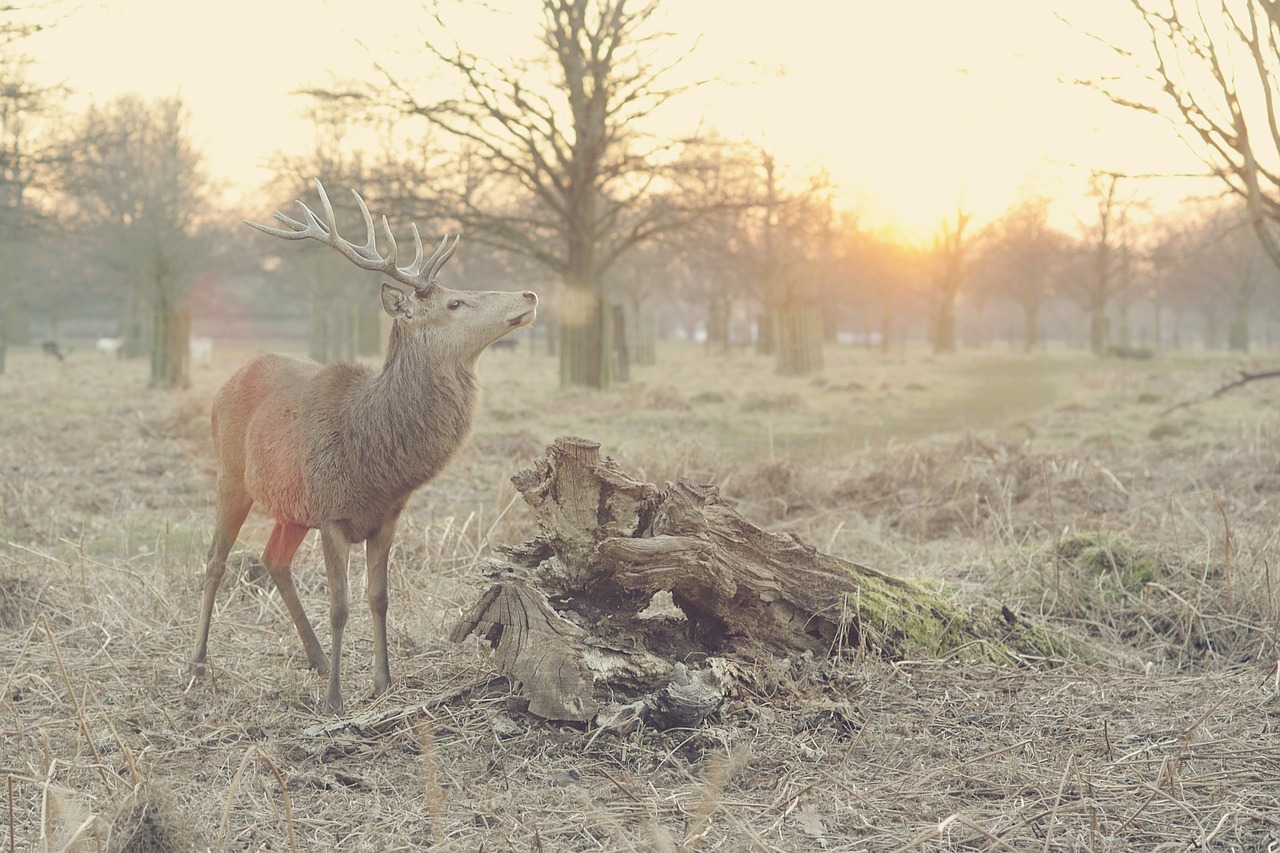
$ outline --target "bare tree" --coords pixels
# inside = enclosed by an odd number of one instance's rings
[[[457,217],[471,238],[537,260],[565,282],[559,308],[561,383],[603,388],[612,381],[612,325],[604,274],[628,250],[675,222],[671,206],[658,197],[661,156],[671,143],[643,138],[640,126],[682,89],[667,82],[678,59],[654,65],[656,0],[543,0],[541,33],[546,64],[520,63],[504,68],[456,45],[448,50],[426,43],[426,53],[455,74],[462,87],[459,97],[425,101],[404,79],[383,68],[394,105],[406,114],[421,117],[463,145],[463,167],[455,170],[458,180],[434,187],[450,214]]]
[[[1023,349],[1029,352],[1040,345],[1040,313],[1051,295],[1055,278],[1062,264],[1068,238],[1048,224],[1049,200],[1043,197],[1029,197],[1016,202],[988,231],[985,247],[983,267],[993,293],[1017,305],[1023,317]]]
[[[1129,218],[1133,202],[1120,191],[1121,174],[1098,172],[1090,177],[1090,191],[1096,202],[1097,217],[1091,221],[1081,221],[1080,260],[1078,274],[1065,279],[1067,293],[1080,305],[1088,320],[1090,349],[1096,355],[1106,354],[1112,342],[1109,310],[1117,301],[1130,282],[1125,264],[1126,242],[1130,239]]]
[[[59,87],[40,86],[30,80],[27,60],[0,55],[0,374],[4,371],[6,349],[9,341],[24,342],[28,335],[28,316],[25,284],[29,270],[34,269],[33,254],[41,249],[39,235],[46,215],[31,202],[33,192],[49,188],[54,166],[58,161],[60,148],[50,126],[60,110],[64,91]]]
[[[1276,101],[1280,85],[1280,5],[1272,0],[1220,0],[1209,8],[1196,0],[1129,0],[1147,27],[1150,53],[1138,62],[1150,61],[1148,71],[1161,94],[1135,95],[1120,90],[1118,83],[1096,84],[1116,102],[1124,106],[1161,114],[1171,106],[1181,132],[1214,175],[1245,201],[1250,223],[1273,262],[1280,266],[1280,241],[1276,230],[1280,223],[1280,121]],[[1132,50],[1116,47],[1125,56],[1134,56]]]
[[[50,136],[33,132],[33,125],[59,105],[66,91],[60,86],[40,86],[33,83],[28,73],[30,60],[16,52],[15,44],[56,24],[69,5],[63,0],[10,0],[0,5],[0,375],[4,372],[6,351],[9,339],[26,340],[28,316],[20,297],[22,280],[35,244],[34,229],[40,217],[28,203],[28,195],[42,176],[48,174],[47,166],[57,148]]]
[[[971,237],[966,232],[972,218],[972,213],[958,206],[952,217],[944,218],[935,234],[930,254],[932,263],[931,289],[933,298],[933,312],[931,334],[931,344],[935,353],[947,353],[956,351],[956,303],[967,274],[966,268],[971,250]]]
[[[179,99],[169,98],[148,102],[135,95],[125,95],[103,107],[93,106],[85,116],[78,134],[77,155],[66,171],[66,191],[75,204],[81,228],[95,232],[101,239],[102,262],[126,282],[132,297],[132,307],[125,319],[126,345],[139,354],[145,350],[151,357],[151,385],[158,387],[181,387],[187,384],[186,357],[190,317],[182,308],[185,287],[200,253],[195,232],[209,187],[200,156],[188,136],[186,111]]]
[[[760,337],[763,350],[775,355],[775,370],[779,375],[806,376],[823,368],[824,313],[819,304],[819,285],[834,249],[833,213],[828,196],[825,176],[815,174],[803,188],[792,190],[783,185],[782,172],[774,156],[768,152],[761,152],[759,169],[763,179],[763,201],[758,232],[762,293],[764,308]]]
[[[761,245],[757,238],[760,205],[757,167],[758,151],[754,147],[732,142],[713,133],[683,147],[676,175],[677,191],[686,206],[705,211],[676,232],[665,235],[663,241],[680,260],[687,274],[673,281],[668,291],[704,308],[708,352],[727,352],[734,337],[733,329],[735,314],[745,314],[761,301],[763,287]]]
[[[65,15],[72,4],[66,0],[8,0],[0,4],[0,48],[4,48],[14,43],[30,37],[55,25],[60,18]]]
[[[1251,229],[1247,210],[1243,204],[1220,206],[1210,211],[1197,229],[1198,244],[1194,264],[1199,273],[1197,283],[1202,292],[1200,302],[1226,307],[1226,345],[1231,351],[1248,352],[1251,340],[1251,321],[1258,307],[1259,296],[1265,284],[1274,287],[1278,284],[1277,268],[1268,262],[1267,255]]]
[[[864,318],[862,334],[868,346],[877,346],[882,353],[888,354],[897,340],[906,303],[918,297],[917,287],[924,261],[921,250],[902,239],[900,235],[859,228],[847,228],[842,235],[843,249],[840,254],[843,264],[845,303],[859,307]]]
[[[1153,226],[1153,241],[1146,254],[1148,272],[1145,283],[1147,295],[1152,304],[1153,340],[1156,350],[1165,347],[1167,325],[1169,341],[1175,349],[1181,346],[1181,328],[1182,306],[1179,299],[1180,281],[1185,274],[1188,254],[1192,251],[1193,238],[1182,214],[1162,216]],[[1172,324],[1167,323],[1167,312],[1173,311]]]

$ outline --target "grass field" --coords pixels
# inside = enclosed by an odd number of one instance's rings
[[[1097,850],[1280,850],[1280,563],[1275,563],[1280,477],[1280,386],[1263,382],[1164,415],[1171,405],[1209,393],[1240,365],[1224,356],[1180,355],[1149,361],[1099,360],[1069,353],[968,352],[944,359],[830,348],[820,377],[783,381],[754,353],[709,356],[693,345],[666,345],[657,366],[636,368],[633,383],[601,393],[559,390],[552,358],[491,351],[480,362],[487,392],[473,438],[451,467],[410,502],[392,556],[391,647],[394,690],[372,700],[371,639],[357,555],[344,669],[349,714],[404,711],[391,725],[323,736],[323,689],[280,602],[235,563],[221,592],[210,644],[211,677],[192,683],[186,671],[212,514],[208,402],[218,384],[260,345],[219,345],[212,367],[196,369],[189,392],[146,391],[146,365],[106,360],[79,348],[60,364],[35,350],[12,349],[0,386],[0,774],[0,850]],[[794,534],[839,557],[931,583],[964,605],[996,602],[1075,640],[1081,655],[1019,670],[950,660],[742,660],[745,679],[725,707],[697,730],[643,730],[622,736],[531,719],[499,681],[484,646],[446,641],[453,619],[477,596],[491,546],[530,538],[534,522],[507,480],[563,433],[594,439],[632,475],[660,484],[681,476],[712,483],[754,524]],[[324,641],[327,605],[319,546],[309,537],[296,560],[298,589]],[[241,533],[244,554],[259,552],[271,525],[255,514]]]

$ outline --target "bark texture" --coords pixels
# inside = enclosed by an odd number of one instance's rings
[[[501,550],[507,560],[492,562],[490,586],[453,631],[455,641],[474,633],[493,644],[499,668],[517,684],[536,715],[619,726],[641,719],[690,725],[715,709],[739,669],[734,662],[768,656],[874,654],[893,659],[950,655],[1019,664],[1060,653],[1059,643],[1004,608],[966,609],[920,585],[821,552],[792,535],[765,532],[746,521],[710,486],[682,479],[661,488],[629,476],[591,440],[561,436],[534,465],[515,474],[512,482],[535,512],[541,533],[533,540]],[[598,696],[640,696],[633,702],[603,708]]]

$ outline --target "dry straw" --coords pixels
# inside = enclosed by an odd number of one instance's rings
[[[824,387],[774,387],[761,365],[718,364],[719,383],[805,397],[796,414],[672,384],[699,373],[701,353],[663,366],[644,389],[559,397],[547,412],[555,370],[532,358],[517,377],[487,376],[491,413],[450,470],[409,504],[393,558],[391,645],[399,681],[385,698],[353,693],[349,718],[321,714],[323,682],[309,670],[279,600],[238,569],[220,596],[212,679],[191,682],[185,668],[210,521],[202,403],[125,392],[146,383],[143,373],[70,356],[64,368],[17,354],[8,361],[0,440],[0,771],[5,777],[3,850],[334,849],[777,850],[1264,850],[1280,844],[1280,664],[1274,513],[1280,498],[1280,430],[1262,397],[1239,409],[1180,413],[1174,429],[1148,436],[1157,406],[1137,402],[1144,393],[1171,400],[1189,379],[1155,365],[1092,368],[1057,405],[1030,414],[1037,438],[1021,427],[900,442],[815,459],[787,452],[789,433],[835,429],[854,416],[891,422],[900,406],[924,404],[866,377],[909,369],[832,352]],[[928,659],[897,663],[846,650],[827,659],[745,659],[727,705],[700,729],[603,733],[526,716],[478,643],[446,644],[449,621],[477,594],[476,566],[495,544],[527,539],[529,517],[505,479],[557,432],[595,432],[628,468],[658,482],[681,474],[712,481],[753,521],[878,568],[922,577],[962,603],[991,598],[1078,641],[1077,653],[1032,669]],[[353,605],[346,676],[352,686],[369,682],[369,618]],[[318,553],[304,547],[296,575],[302,599],[318,613],[327,603]],[[761,432],[756,445],[736,431],[723,443],[686,436],[716,426]],[[241,547],[260,551],[264,527],[250,525]],[[661,397],[688,405],[644,410],[636,401]],[[767,458],[764,422],[772,420],[774,458]],[[198,375],[193,398],[217,383]]]

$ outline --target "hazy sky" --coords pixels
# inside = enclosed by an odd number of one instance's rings
[[[929,0],[905,4],[878,0],[666,0],[666,25],[683,43],[699,45],[684,70],[699,76],[720,75],[736,84],[709,86],[677,103],[667,120],[686,129],[701,117],[727,135],[759,141],[799,171],[824,166],[851,202],[917,233],[929,231],[961,202],[985,219],[996,216],[1025,188],[1063,196],[1065,206],[1079,206],[1087,166],[1140,172],[1189,170],[1199,166],[1162,121],[1112,106],[1092,91],[1062,81],[1095,74],[1111,57],[1083,28],[1117,38],[1141,37],[1129,4],[1115,0],[1075,0],[1066,4],[1073,27],[1056,18],[1049,4],[1024,0]],[[104,0],[82,4],[54,28],[22,43],[45,79],[64,80],[86,100],[102,101],[129,90],[148,96],[180,94],[189,108],[196,137],[215,176],[229,184],[231,199],[254,198],[266,174],[262,165],[274,151],[306,150],[312,133],[298,114],[305,102],[290,91],[337,77],[371,77],[372,61],[410,62],[425,16],[422,3],[400,0],[237,0],[192,4],[163,0]],[[448,13],[463,46],[496,60],[537,46],[530,28],[535,0],[524,0],[518,11],[477,20],[465,8]]]

